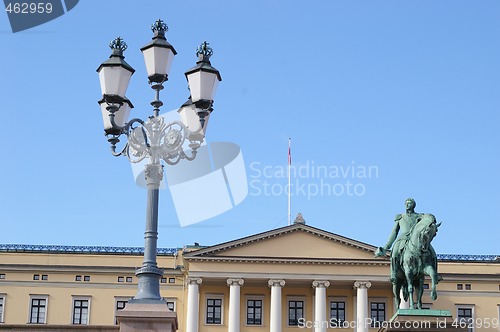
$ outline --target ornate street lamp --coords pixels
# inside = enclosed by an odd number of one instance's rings
[[[181,120],[168,123],[159,114],[160,108],[163,104],[158,97],[165,81],[167,81],[173,58],[177,53],[174,48],[164,37],[168,26],[160,19],[152,25],[153,37],[151,42],[141,48],[146,65],[149,82],[155,93],[155,99],[150,103],[153,107],[153,115],[146,120],[135,118],[128,120],[128,116],[133,105],[125,96],[127,87],[134,70],[124,59],[123,53],[127,47],[126,43],[119,37],[109,44],[112,51],[110,58],[101,64],[98,69],[102,93],[102,98],[99,102],[103,114],[104,128],[114,156],[125,155],[133,164],[148,158],[144,173],[148,190],[144,256],[143,265],[135,272],[139,279],[137,295],[129,302],[134,303],[163,303],[159,290],[162,270],[158,268],[156,258],[157,251],[159,186],[163,176],[163,162],[173,166],[182,159],[193,160],[205,136],[208,118],[213,109],[213,98],[217,84],[221,79],[220,73],[209,62],[212,50],[205,41],[197,50],[198,61],[196,66],[189,70],[186,74],[192,97],[178,109]],[[122,135],[126,135],[127,142],[121,150],[116,149]],[[189,148],[190,152],[185,152],[186,144]]]

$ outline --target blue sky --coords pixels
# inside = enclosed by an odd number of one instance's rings
[[[2,127],[1,131],[0,243],[133,246],[143,246],[146,192],[135,185],[128,160],[111,156],[103,131],[98,104],[100,90],[96,67],[109,56],[108,42],[120,35],[128,44],[126,59],[136,70],[127,93],[134,105],[133,115],[144,118],[150,115],[153,92],[148,86],[140,47],[151,40],[150,24],[160,17],[170,26],[167,38],[178,51],[162,99],[165,111],[178,108],[189,96],[183,72],[195,65],[195,48],[206,39],[214,49],[212,64],[220,71],[223,79],[217,93],[207,139],[212,142],[233,142],[241,147],[249,183],[249,195],[240,205],[221,215],[192,226],[180,227],[169,190],[160,191],[159,247],[179,247],[196,242],[211,245],[287,225],[287,198],[282,190],[288,180],[280,172],[286,167],[288,138],[292,137],[292,158],[298,174],[291,182],[304,189],[292,191],[292,216],[301,212],[309,225],[375,245],[385,244],[397,213],[403,212],[405,199],[412,196],[417,202],[417,212],[433,213],[443,224],[434,243],[437,253],[500,254],[498,234],[500,220],[495,213],[500,201],[500,115],[500,3],[496,1],[339,1],[254,0],[228,1],[82,1],[70,12],[44,25],[12,34],[6,13],[0,14],[0,31],[2,67],[0,74]],[[328,173],[312,175],[312,171],[328,169]],[[264,192],[266,184],[275,191]],[[361,171],[372,169],[370,177]]]

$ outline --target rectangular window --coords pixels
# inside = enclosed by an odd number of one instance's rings
[[[124,277],[120,276],[118,278],[118,282],[124,282]]]
[[[386,313],[385,315],[386,307],[385,309],[386,305],[385,302],[371,302],[370,305],[370,313],[372,321],[372,326],[379,326],[375,323],[378,322],[382,323],[385,321]]]
[[[33,276],[33,280],[40,280],[40,275],[36,274],[34,275]]]
[[[472,306],[467,306],[465,307],[457,307],[457,317],[459,321],[460,322],[464,322],[467,324],[468,330],[469,332],[473,332],[474,331],[473,326],[474,325],[473,308]]]
[[[82,281],[82,276],[80,275],[76,275],[75,277],[75,281]]]
[[[175,305],[175,301],[170,300],[166,300],[167,307],[172,311],[176,311]]]
[[[288,325],[291,326],[298,326],[299,324],[299,319],[304,318],[304,301],[290,300],[288,302]]]
[[[331,327],[341,327],[345,320],[345,302],[343,301],[331,301],[330,304],[330,321]]]
[[[126,300],[116,300],[115,312],[115,316],[116,316],[116,312],[125,308],[125,305],[129,302]],[[115,319],[115,325],[118,325],[118,322],[116,318]]]
[[[161,279],[161,283],[167,283],[167,278],[162,277]]]
[[[465,284],[465,290],[471,290],[471,284]]]
[[[175,283],[175,278],[169,278],[168,281],[168,283]]]
[[[47,299],[45,298],[31,298],[30,319],[29,323],[38,324],[44,324],[46,321],[46,315]]]
[[[3,317],[4,308],[5,298],[2,296],[0,296],[0,323],[3,323],[4,322]]]
[[[222,322],[222,299],[218,298],[219,299],[213,298],[207,298],[206,315],[206,324],[221,324]]]
[[[0,274],[0,279],[5,279],[6,275],[4,274]]]
[[[78,325],[87,325],[88,323],[89,304],[89,300],[87,299],[74,299],[73,306],[73,324]]]
[[[84,276],[84,281],[89,282],[90,280],[90,276]]]
[[[131,283],[132,281],[132,277],[126,277],[126,282]]]
[[[457,284],[457,290],[463,290],[463,284]]]
[[[425,289],[429,289],[429,284],[428,283],[424,283],[423,286],[424,291]]]
[[[246,324],[249,325],[262,325],[262,300],[258,299],[248,299],[247,302],[247,320]]]
[[[41,280],[46,281],[48,280],[48,275],[42,275],[42,276]]]

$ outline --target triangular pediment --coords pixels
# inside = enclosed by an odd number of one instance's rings
[[[315,228],[305,224],[295,224],[289,226],[243,238],[198,250],[184,255],[185,258],[193,257],[199,258],[203,257],[262,258],[301,259],[365,260],[374,258],[374,252],[376,247],[332,233]]]

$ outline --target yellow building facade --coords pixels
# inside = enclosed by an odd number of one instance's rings
[[[182,249],[159,249],[158,264],[164,271],[160,289],[170,308],[177,313],[179,331],[192,332],[242,331],[249,332],[278,331],[291,332],[301,329],[360,331],[359,322],[365,322],[368,331],[376,331],[390,320],[395,312],[391,284],[388,279],[390,263],[388,258],[374,258],[376,247],[298,222],[292,225],[209,247],[189,247]],[[142,265],[142,251],[137,248],[76,247],[2,245],[0,251],[0,329],[15,331],[52,331],[59,330],[118,331],[115,315],[137,291],[137,280],[134,268]],[[444,280],[438,284],[438,300],[431,302],[428,289],[424,293],[424,307],[433,310],[449,310],[457,324],[466,324],[474,332],[499,330],[500,308],[500,258],[496,256],[440,255],[439,271]]]

